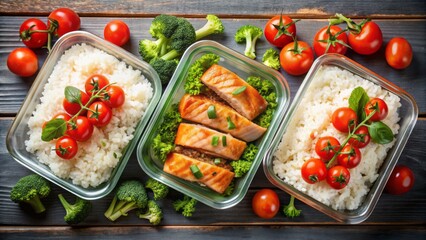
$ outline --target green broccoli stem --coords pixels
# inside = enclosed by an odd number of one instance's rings
[[[132,210],[137,208],[136,202],[130,202],[126,204],[120,209],[115,210],[115,212],[109,217],[107,218],[110,219],[112,221],[114,221],[120,217],[123,216],[127,216],[127,212],[131,211]],[[120,206],[120,203],[119,204]]]
[[[197,30],[196,31],[196,41],[197,41],[205,37],[214,33],[215,31],[215,29],[210,26],[209,22],[207,22],[203,27]]]
[[[161,60],[162,59],[167,61],[172,60],[180,56],[181,54],[177,51],[173,49],[174,50],[171,50],[165,54],[161,56]]]
[[[113,214],[115,206],[117,201],[117,197],[115,196],[112,201],[106,212],[105,211],[104,216],[108,218]]]
[[[41,213],[45,211],[46,210],[40,199],[38,195],[36,195],[30,200],[24,201],[29,204],[30,204],[36,213]]]
[[[72,207],[63,196],[62,194],[59,194],[58,197],[60,201],[64,207],[67,213],[67,215]]]
[[[253,45],[252,38],[251,34],[247,34],[245,40],[246,38],[246,42],[245,55],[247,56],[251,56],[253,52],[254,47]]]

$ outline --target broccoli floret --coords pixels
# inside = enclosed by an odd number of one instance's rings
[[[148,62],[152,66],[159,76],[160,80],[162,84],[167,84],[170,80],[173,75],[176,68],[178,64],[178,60],[165,60],[162,58],[155,57]]]
[[[234,37],[236,42],[239,43],[246,43],[246,47],[244,53],[248,58],[254,59],[256,58],[255,49],[257,39],[261,37],[263,33],[262,29],[256,26],[250,25],[244,25],[238,29]]]
[[[64,198],[62,194],[59,194],[58,196],[62,204],[66,211],[66,215],[64,217],[65,222],[69,224],[77,224],[83,221],[89,214],[92,208],[92,203],[86,200],[77,197],[75,203],[72,205]]]
[[[166,185],[154,179],[150,178],[145,182],[145,188],[150,189],[151,189],[154,195],[154,200],[158,200],[163,199],[166,197],[169,192],[169,187]]]
[[[20,178],[12,189],[10,195],[11,200],[17,203],[25,203],[30,204],[36,213],[41,213],[45,211],[45,208],[43,204],[40,199],[47,197],[50,193],[51,189],[49,182],[40,176],[36,174],[33,174]]]
[[[262,59],[263,64],[272,68],[276,70],[279,70],[280,66],[281,68],[279,57],[279,52],[276,50],[272,48],[271,48],[267,50],[263,56]]]
[[[296,209],[294,205],[294,196],[291,195],[291,197],[289,205],[284,206],[283,211],[286,216],[291,218],[299,216],[301,214],[301,210]]]
[[[228,196],[232,195],[233,192],[235,188],[235,179],[232,181],[231,182],[225,190],[222,195],[224,196]]]
[[[195,199],[185,195],[183,199],[179,199],[173,202],[173,206],[176,212],[178,212],[182,210],[182,215],[186,217],[191,217],[195,211],[196,209],[196,204],[199,202]]]
[[[149,31],[152,36],[157,39],[166,38],[170,38],[174,33],[179,24],[178,22],[178,18],[174,16],[170,15],[162,14],[157,16],[153,19]]]
[[[165,54],[161,56],[162,59],[167,60],[171,60],[176,58],[183,54],[183,53],[191,44],[195,42],[196,38],[195,30],[193,26],[189,21],[184,18],[178,18],[178,25],[174,32],[170,38],[170,40],[169,44],[171,48],[172,49]]]
[[[163,213],[162,210],[156,202],[152,200],[148,200],[147,209],[145,212],[139,212],[138,215],[139,218],[143,218],[149,220],[150,223],[154,225],[158,225],[161,221],[163,217]]]
[[[245,149],[241,157],[242,160],[247,160],[245,161],[253,162],[259,149],[258,148],[256,145],[252,144],[248,144],[248,145]]]
[[[146,62],[150,62],[152,59],[157,58],[162,55],[161,54],[162,46],[167,46],[163,43],[167,41],[164,39],[165,38],[154,41],[146,39],[140,41],[139,44],[139,52],[142,57]]]
[[[223,33],[225,29],[223,24],[221,20],[215,15],[212,15],[210,14],[206,16],[207,22],[203,27],[197,30],[196,31],[196,40],[198,40],[212,34],[218,34]]]
[[[145,189],[142,183],[136,180],[130,180],[122,183],[118,189],[116,194],[109,207],[104,215],[112,221],[118,220],[117,219],[122,216],[127,216],[127,213],[132,210],[138,208],[145,208],[148,202],[148,197]]]
[[[153,139],[152,148],[153,152],[156,157],[163,161],[165,161],[166,158],[168,154],[169,153],[174,149],[174,145],[170,143],[166,142],[163,142],[162,138],[160,134],[159,134]]]
[[[235,174],[235,178],[239,178],[243,176],[249,171],[251,167],[253,162],[245,160],[243,160],[239,159],[241,160],[231,161],[230,164],[232,167]]]
[[[217,64],[221,58],[217,55],[212,53],[207,53],[209,54],[205,54],[198,59],[190,66],[185,82],[184,88],[186,93],[193,95],[197,95],[204,91],[205,89],[205,85],[201,82],[201,78],[204,72],[214,64]]]

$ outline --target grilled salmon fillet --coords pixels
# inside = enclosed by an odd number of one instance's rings
[[[170,153],[167,157],[163,167],[163,171],[183,179],[194,182],[198,182],[205,185],[215,191],[219,193],[223,193],[233,179],[234,173],[226,169],[207,163],[203,162],[187,156],[177,153]],[[197,179],[194,175],[190,168],[192,165],[196,165],[200,171],[203,175],[201,178]]]
[[[175,144],[190,148],[195,149],[210,155],[224,158],[234,160],[238,160],[244,151],[246,147],[246,143],[233,137],[229,134],[224,134],[215,130],[199,125],[185,123],[181,123],[178,128],[175,140]]]
[[[234,73],[219,65],[215,64],[205,71],[201,78],[201,81],[223,99],[239,113],[250,120],[255,118],[266,109],[268,103],[259,93],[258,91]]]
[[[199,123],[223,132],[229,133],[235,137],[250,143],[262,136],[267,129],[260,126],[252,122],[238,113],[233,109],[225,104],[217,101],[212,100],[207,97],[200,95],[194,95],[185,94],[181,100],[178,109],[182,118],[194,122]],[[215,106],[216,118],[212,119],[209,119],[207,111],[211,105]],[[235,129],[228,129],[228,119],[235,125]]]

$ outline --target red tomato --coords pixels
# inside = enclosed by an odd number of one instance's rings
[[[55,35],[59,36],[59,37],[69,32],[79,30],[81,21],[80,18],[77,13],[72,10],[68,8],[58,8],[51,12],[49,16],[48,17],[49,21],[48,24],[48,28],[52,24],[51,21],[55,21],[58,25],[54,31]]]
[[[293,41],[293,39],[296,35],[296,27],[295,22],[290,17],[281,15],[279,16],[275,16],[269,20],[266,24],[264,29],[264,33],[266,38],[269,43],[280,48],[284,47],[284,46]]]
[[[327,52],[328,53],[338,53],[344,55],[347,50],[347,44],[348,42],[346,33],[339,27],[335,25],[331,25],[328,34],[328,26],[323,27],[318,31],[314,37],[313,47],[315,52],[317,56],[320,56]]]
[[[85,85],[85,90],[88,95],[91,96],[94,91],[95,93],[109,84],[109,80],[103,75],[99,74],[93,74],[86,80]]]
[[[20,37],[23,42],[27,47],[32,48],[40,48],[46,45],[48,38],[47,26],[44,22],[37,18],[29,18],[22,23],[19,30]]]
[[[252,200],[252,208],[255,214],[260,217],[268,219],[272,218],[276,215],[279,210],[280,206],[280,204],[278,196],[275,191],[274,191],[270,189],[261,189],[255,194]]]
[[[76,103],[72,103],[70,102],[65,98],[64,97],[63,103],[63,107],[66,112],[71,115],[75,115],[76,114],[80,111],[81,107],[80,104]],[[90,98],[85,92],[81,91],[80,90],[81,96],[81,103],[85,106],[90,99]],[[80,114],[81,115],[85,114],[87,110],[83,110]]]
[[[337,130],[341,132],[348,133],[350,129],[352,129],[356,126],[357,122],[357,116],[356,112],[352,109],[348,107],[343,107],[336,109],[333,113],[331,119],[331,121],[333,125]]]
[[[7,65],[10,71],[18,76],[27,77],[31,76],[37,72],[38,68],[38,61],[37,57],[33,51],[31,49],[27,48],[15,48],[8,56],[7,61]]]
[[[315,151],[322,160],[328,162],[335,154],[339,149],[340,147],[340,142],[335,138],[330,136],[326,136],[318,139],[315,146]]]
[[[112,112],[111,108],[107,106],[104,102],[98,101],[93,103],[92,103],[88,109],[92,110],[87,112],[87,117],[91,123],[95,126],[99,127],[106,126],[110,121],[112,117]]]
[[[292,75],[301,75],[306,73],[310,68],[313,62],[314,58],[313,52],[311,48],[308,43],[300,41],[292,42],[288,44],[281,50],[280,55],[280,63],[283,69],[288,73]]]
[[[368,103],[365,105],[364,110],[366,114],[366,116],[369,116],[375,109],[376,111],[372,117],[371,116],[370,121],[378,121],[382,120],[387,117],[388,111],[388,107],[386,103],[386,102],[379,98],[371,98]]]
[[[388,181],[385,187],[385,191],[391,194],[398,195],[403,194],[409,191],[413,187],[415,179],[412,171],[409,167],[402,165],[397,165],[392,172]]]
[[[113,20],[108,23],[107,24],[104,29],[104,39],[115,44],[116,45],[121,46],[127,43],[130,38],[130,32],[129,28],[125,22],[118,20]]]
[[[359,54],[365,55],[369,55],[374,53],[378,51],[382,45],[383,41],[382,33],[380,28],[375,22],[369,21],[362,26],[360,33],[349,32],[348,39],[349,44],[354,51]]]
[[[123,105],[125,101],[125,94],[122,88],[116,85],[112,85],[108,87],[107,86],[106,92],[103,97],[102,101],[104,101],[107,105],[108,106],[112,108],[117,108]]]
[[[68,136],[63,136],[57,140],[56,145],[55,151],[58,156],[64,159],[70,159],[74,157],[77,154],[78,150],[78,146],[76,141],[72,138]]]
[[[338,165],[329,169],[327,175],[327,182],[332,188],[337,189],[341,189],[345,187],[349,183],[350,177],[350,173],[347,168]]]
[[[368,145],[371,139],[368,129],[368,127],[364,126],[360,126],[354,133],[348,142],[353,146],[357,147],[358,148],[363,148]]]
[[[395,37],[390,40],[386,47],[385,55],[387,63],[392,67],[396,69],[403,69],[409,66],[411,63],[413,57],[413,53],[412,48],[410,44],[405,38],[399,37]]]
[[[349,169],[353,168],[359,165],[360,162],[362,157],[361,154],[360,150],[358,148],[351,145],[346,145],[346,146],[342,148],[341,153],[337,156],[338,164]]]
[[[312,184],[319,182],[325,179],[326,178],[327,170],[325,163],[320,159],[316,158],[311,158],[302,165],[301,172],[302,177],[307,183]]]
[[[68,124],[67,135],[68,135],[74,139],[81,142],[85,142],[86,141],[92,136],[94,128],[91,122],[86,117],[82,116],[78,116],[77,118],[72,121]]]

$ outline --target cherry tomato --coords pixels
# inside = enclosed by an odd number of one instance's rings
[[[27,48],[15,48],[8,56],[7,61],[7,65],[10,71],[18,76],[27,77],[31,76],[37,72],[38,68],[38,61],[37,57],[33,51],[31,49]]]
[[[411,63],[413,57],[413,53],[412,48],[410,44],[405,38],[399,37],[395,37],[390,40],[386,47],[385,54],[386,60],[388,64],[392,67],[396,69],[403,69],[408,67]]]
[[[85,142],[86,141],[92,136],[94,128],[91,122],[86,117],[82,116],[78,116],[77,118],[72,121],[68,124],[67,135],[68,135],[74,139],[81,142]]]
[[[92,103],[88,109],[92,110],[87,112],[87,117],[91,123],[95,126],[99,127],[106,126],[110,121],[112,117],[112,112],[111,108],[107,106],[104,102],[98,101],[93,103]]]
[[[261,189],[255,194],[252,200],[252,208],[255,214],[260,217],[263,218],[268,219],[272,218],[276,215],[279,210],[280,206],[280,204],[278,196],[275,191],[274,191],[270,189]]]
[[[63,107],[66,112],[71,115],[75,115],[76,114],[80,111],[81,107],[80,104],[76,103],[72,103],[70,102],[65,98],[64,97],[63,103]],[[85,106],[90,99],[90,98],[85,92],[81,91],[80,90],[81,96],[81,98],[80,99],[82,104]],[[87,110],[83,110],[80,114],[81,115],[85,114]]]
[[[391,194],[398,195],[403,194],[409,191],[413,187],[415,180],[414,175],[412,171],[409,167],[402,165],[397,165],[392,172],[388,181],[385,187],[385,191]]]
[[[107,105],[108,106],[112,108],[117,108],[123,105],[125,101],[125,94],[122,88],[116,85],[112,85],[108,87],[107,86],[106,92],[103,97],[102,99]]]
[[[301,172],[302,177],[307,183],[312,184],[319,182],[325,179],[327,174],[327,169],[325,164],[321,159],[315,158],[311,158],[302,165]]]
[[[332,158],[339,149],[340,147],[340,142],[335,138],[330,136],[326,136],[324,137],[320,137],[316,143],[315,147],[315,151],[322,160],[327,162],[328,161]]]
[[[368,145],[371,139],[368,129],[368,127],[364,126],[360,126],[354,133],[348,142],[353,146],[357,147],[358,148],[363,148]]]
[[[346,187],[349,182],[350,178],[350,173],[346,167],[341,166],[337,165],[329,169],[327,175],[327,179],[326,177],[327,182],[332,188],[337,189],[341,189],[345,187]]]
[[[337,130],[341,132],[348,133],[350,129],[352,129],[356,126],[357,122],[357,116],[356,112],[352,109],[348,107],[343,107],[336,109],[333,113],[331,119],[331,121],[333,125]]]
[[[300,75],[304,74],[309,70],[312,65],[314,58],[313,50],[308,43],[300,41],[296,41],[288,44],[281,50],[280,55],[280,63],[283,69],[288,73],[292,75]]]
[[[284,47],[284,46],[293,41],[293,39],[296,35],[296,27],[295,22],[290,17],[281,15],[279,16],[275,16],[268,21],[265,26],[264,31],[265,37],[269,43],[280,48]]]
[[[76,141],[72,138],[68,136],[62,136],[57,140],[56,145],[55,151],[58,156],[64,159],[70,159],[74,157],[77,154],[78,150],[78,146]]]
[[[48,17],[49,21],[48,24],[48,28],[52,24],[51,21],[56,21],[58,26],[54,32],[58,37],[60,37],[65,34],[69,32],[79,30],[81,22],[80,18],[77,13],[72,10],[68,8],[58,8],[51,12],[49,16]]]
[[[360,150],[356,147],[349,144],[342,148],[341,153],[337,156],[338,164],[349,169],[353,168],[357,166],[358,166],[361,161],[362,156]]]
[[[109,84],[109,80],[103,75],[99,74],[93,74],[86,80],[85,85],[85,90],[88,95],[91,96],[93,92],[95,93]]]
[[[369,116],[375,109],[376,111],[372,117],[371,116],[370,121],[378,121],[382,120],[387,117],[388,111],[388,107],[386,103],[386,102],[379,98],[371,98],[368,103],[365,105],[364,110],[366,114],[366,116]]]
[[[348,36],[348,40],[349,44],[354,51],[359,54],[365,55],[369,55],[374,53],[378,51],[382,45],[383,41],[382,33],[380,28],[375,22],[369,21],[362,26],[360,33],[349,32]]]
[[[118,20],[113,20],[108,23],[107,24],[104,29],[104,39],[115,44],[116,45],[121,46],[127,43],[130,38],[130,32],[129,28],[125,22]]]
[[[338,53],[344,55],[347,50],[347,44],[348,42],[346,33],[342,31],[342,29],[335,25],[331,25],[328,34],[328,26],[323,27],[318,31],[314,37],[313,47],[315,52],[317,56],[320,56],[327,52],[328,53]],[[327,42],[321,42],[325,40]],[[327,49],[328,46],[328,51]]]
[[[20,37],[23,42],[27,47],[32,48],[40,48],[46,45],[48,39],[47,26],[44,22],[37,18],[29,18],[22,23],[19,30]]]

